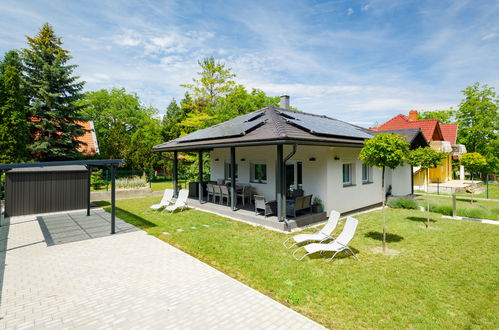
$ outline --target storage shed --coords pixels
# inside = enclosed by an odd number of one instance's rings
[[[6,172],[5,210],[6,216],[14,216],[31,214],[64,211],[87,208],[88,201],[89,177],[89,172],[85,166],[81,165],[72,165],[68,166],[52,166],[21,168],[15,168]]]

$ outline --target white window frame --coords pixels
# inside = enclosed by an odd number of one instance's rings
[[[349,186],[353,186],[355,183],[354,178],[354,168],[355,168],[353,163],[343,163],[342,166],[342,178],[343,186],[345,187]],[[348,166],[349,170],[349,181],[344,181],[345,173],[345,167]]]
[[[224,177],[226,181],[229,180],[231,180],[230,173],[230,167],[231,163],[229,162],[225,162],[224,165]],[[236,162],[235,166],[235,170],[236,176],[235,180],[238,181],[238,165]]]
[[[266,184],[268,179],[268,167],[266,163],[261,161],[253,161],[255,162],[250,162],[250,182],[253,183],[261,183]],[[255,172],[256,166],[257,165],[264,165],[265,167],[265,175],[266,179],[264,180],[255,178],[256,170]]]
[[[362,183],[364,184],[373,183],[373,169],[372,167],[365,164],[362,164]],[[365,170],[367,167],[367,172],[365,172]],[[367,176],[364,175],[367,174]]]

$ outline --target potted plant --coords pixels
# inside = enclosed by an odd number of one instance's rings
[[[315,196],[312,203],[312,212],[314,213],[318,213],[323,212],[324,207],[323,206],[322,201],[319,196]]]

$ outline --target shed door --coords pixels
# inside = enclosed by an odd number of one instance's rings
[[[62,211],[68,210],[83,209],[87,207],[88,172],[31,172],[7,173],[6,180],[6,193],[5,197],[6,205],[6,216],[12,216]]]

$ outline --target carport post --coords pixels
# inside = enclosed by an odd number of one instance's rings
[[[90,166],[87,166],[88,174],[88,183],[87,200],[87,216],[90,216],[90,208],[91,190],[91,170]]]
[[[4,197],[3,198],[0,198],[0,227],[4,225],[4,214],[6,205],[5,204],[5,191],[4,186],[2,182],[2,179],[4,172],[3,170],[0,170],[0,196],[1,196],[3,192]],[[2,207],[3,205],[3,209],[2,211]]]
[[[115,194],[116,190],[115,183],[116,171],[116,167],[112,164],[110,168],[111,172],[111,234],[115,234]]]

